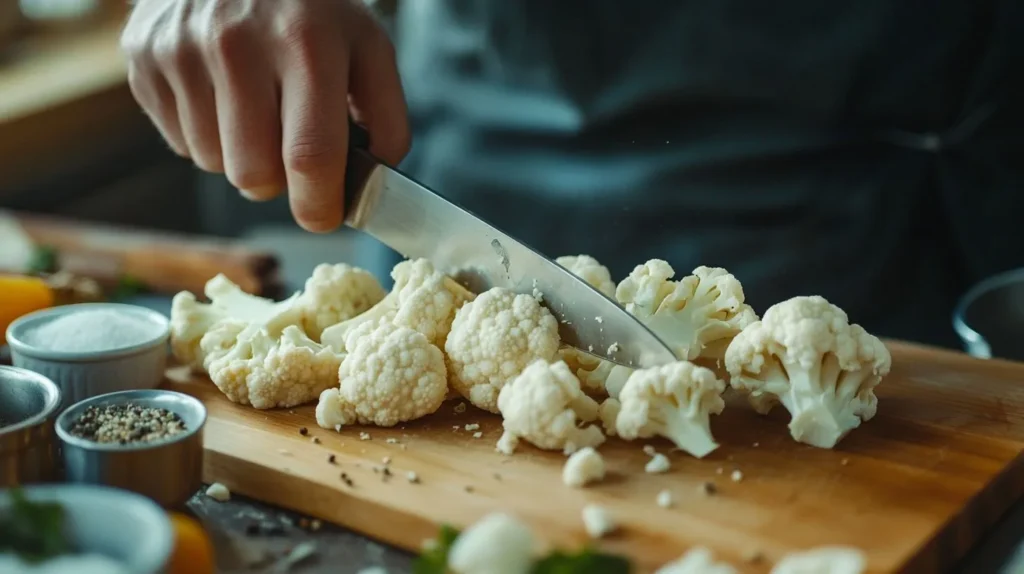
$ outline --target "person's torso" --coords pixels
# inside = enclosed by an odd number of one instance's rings
[[[990,183],[994,192],[1007,183],[987,176],[972,183],[978,156],[1007,155],[997,128],[1021,117],[1007,106],[1012,61],[1021,62],[1020,45],[1010,46],[1011,30],[1023,31],[1011,1],[911,4],[878,0],[854,3],[795,2],[782,5],[740,0],[717,2],[678,1],[412,0],[400,6],[399,57],[415,130],[414,150],[406,166],[416,177],[553,256],[583,251],[605,261],[618,278],[649,257],[666,258],[682,275],[698,264],[726,266],[745,283],[750,298],[759,308],[795,293],[819,292],[869,321],[879,322],[897,306],[878,302],[912,300],[910,311],[947,306],[963,282],[945,261],[957,248],[948,243],[947,204],[962,200],[963,185]],[[953,223],[977,233],[977,220],[992,214],[962,206],[959,215],[976,217]],[[997,170],[1013,181],[1012,168],[996,156]],[[1000,263],[978,263],[980,274]]]

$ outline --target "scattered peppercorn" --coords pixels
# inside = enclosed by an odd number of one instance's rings
[[[328,463],[331,464],[336,464],[336,455],[332,454],[329,454],[327,458]]]
[[[472,493],[474,491],[474,487],[470,485],[466,485],[464,488],[464,491],[468,493]]]
[[[713,495],[717,492],[717,488],[714,483],[710,482],[703,482],[700,486],[700,491],[706,495]]]
[[[305,436],[307,435],[309,431],[308,430],[306,427],[301,427],[299,430],[299,434]]]
[[[318,436],[313,436],[312,439],[311,439],[314,444],[320,444],[321,442],[321,441]]]
[[[157,407],[147,407],[131,403],[88,407],[72,425],[70,432],[73,436],[100,443],[116,443],[125,444],[151,442],[162,440],[187,432],[186,425],[179,415],[169,410]]]

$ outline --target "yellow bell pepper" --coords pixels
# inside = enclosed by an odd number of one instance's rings
[[[0,275],[0,340],[5,340],[6,331],[9,324],[18,318],[31,312],[53,306],[55,302],[54,293],[44,280],[34,277],[15,275]]]
[[[179,512],[170,512],[170,518],[175,536],[174,549],[167,570],[167,574],[215,574],[216,569],[213,545],[205,530],[198,520]]]

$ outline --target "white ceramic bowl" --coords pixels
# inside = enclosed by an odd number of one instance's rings
[[[86,303],[56,307],[28,314],[11,323],[6,334],[14,366],[37,372],[55,382],[62,391],[62,409],[87,398],[118,391],[156,388],[163,382],[168,353],[169,320],[161,314],[143,307],[114,303]],[[151,334],[135,343],[118,348],[100,351],[56,351],[33,346],[26,336],[29,331],[66,314],[92,309],[106,309],[129,315],[152,326]]]
[[[132,574],[159,574],[165,570],[173,550],[174,535],[168,515],[155,503],[137,494],[105,487],[80,485],[25,486],[24,493],[29,500],[59,502],[64,508],[66,515],[66,535],[77,553],[100,554],[123,563]],[[5,512],[12,503],[7,490],[0,490],[0,513]]]

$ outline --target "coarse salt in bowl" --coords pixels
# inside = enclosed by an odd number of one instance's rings
[[[139,306],[115,303],[85,303],[57,307],[28,314],[11,323],[6,334],[14,365],[37,372],[51,379],[61,388],[64,408],[87,398],[116,391],[155,388],[162,383],[166,366],[170,328],[168,319],[158,312]]]

